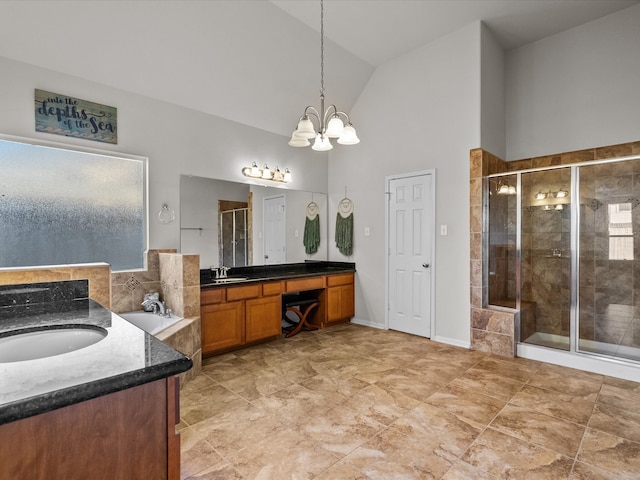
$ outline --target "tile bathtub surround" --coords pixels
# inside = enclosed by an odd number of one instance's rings
[[[636,479],[640,466],[640,384],[524,359],[508,358],[433,342],[424,338],[350,324],[344,324],[203,360],[203,371],[181,391],[182,479],[284,480],[297,478],[325,480],[433,479]]]

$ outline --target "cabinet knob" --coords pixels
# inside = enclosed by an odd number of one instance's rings
[[[427,263],[423,263],[422,265],[424,268],[428,268],[431,266]]]

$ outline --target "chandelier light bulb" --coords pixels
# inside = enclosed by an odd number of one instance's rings
[[[347,124],[343,129],[343,133],[337,141],[340,145],[354,145],[359,143],[360,141],[356,134],[355,128],[351,124]]]
[[[325,134],[328,138],[336,138],[341,137],[344,133],[344,124],[342,120],[336,114],[329,120]]]
[[[320,134],[319,133],[316,137],[316,138],[312,147],[313,150],[318,151],[327,151],[332,149],[333,147],[331,143],[327,137]]]

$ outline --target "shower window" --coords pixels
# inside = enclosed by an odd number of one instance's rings
[[[634,260],[633,242],[632,203],[616,203],[608,205],[609,223],[609,260]]]

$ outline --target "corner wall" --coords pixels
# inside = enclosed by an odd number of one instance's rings
[[[475,23],[378,67],[350,114],[361,140],[360,144],[353,146],[337,146],[329,154],[329,217],[330,261],[354,261],[357,267],[356,288],[356,322],[385,329],[385,271],[387,256],[385,249],[385,213],[387,206],[385,176],[436,169],[436,225],[434,269],[435,293],[435,327],[431,334],[434,340],[469,347],[469,255],[469,211],[467,194],[469,150],[480,143],[480,23]],[[344,257],[335,247],[335,221],[338,204],[345,195],[345,188],[347,196],[354,202],[354,242],[353,257]],[[440,224],[448,225],[448,236],[439,236]]]

